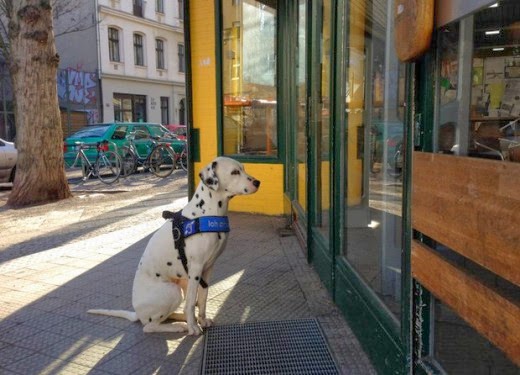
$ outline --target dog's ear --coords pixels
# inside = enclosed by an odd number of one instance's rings
[[[213,162],[209,164],[204,168],[203,168],[199,174],[199,176],[204,184],[211,189],[216,190],[214,191],[218,190],[219,186],[219,180],[216,173],[217,161],[213,161]]]

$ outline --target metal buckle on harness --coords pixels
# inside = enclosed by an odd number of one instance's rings
[[[178,227],[173,227],[172,231],[173,235],[174,241],[178,241],[181,237],[181,233],[182,234]]]

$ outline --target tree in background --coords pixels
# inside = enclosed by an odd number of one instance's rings
[[[18,151],[17,168],[12,190],[7,203],[10,207],[18,207],[49,202],[68,198],[72,196],[65,176],[62,143],[63,138],[57,91],[57,70],[59,63],[59,57],[56,50],[53,28],[52,6],[50,0],[1,0],[0,5],[7,19],[7,35],[8,43],[2,42],[12,82],[15,105],[16,131],[16,143]]]

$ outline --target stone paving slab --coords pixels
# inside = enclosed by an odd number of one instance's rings
[[[149,237],[163,222],[161,211],[180,209],[186,202],[186,177],[181,175],[164,180],[147,180],[142,176],[121,183],[117,188],[118,193],[106,192],[107,187],[90,181],[81,185],[83,191],[70,200],[17,210],[10,210],[3,206],[6,198],[0,194],[0,347],[0,374],[199,374],[202,360],[203,337],[193,337],[180,334],[143,334],[141,325],[121,319],[87,314],[88,308],[131,309],[131,290],[135,269]],[[319,320],[341,373],[346,374],[376,374],[349,327],[321,284],[317,275],[308,265],[304,254],[294,236],[279,236],[278,229],[285,226],[285,218],[232,213],[230,219],[232,229],[227,249],[217,261],[209,292],[208,314],[218,324],[233,324],[257,321],[315,318]]]

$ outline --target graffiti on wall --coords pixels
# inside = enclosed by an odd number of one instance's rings
[[[75,104],[92,105],[96,105],[97,101],[97,75],[93,72],[85,72],[78,69],[69,68],[58,71],[58,94],[60,101],[69,101]]]

